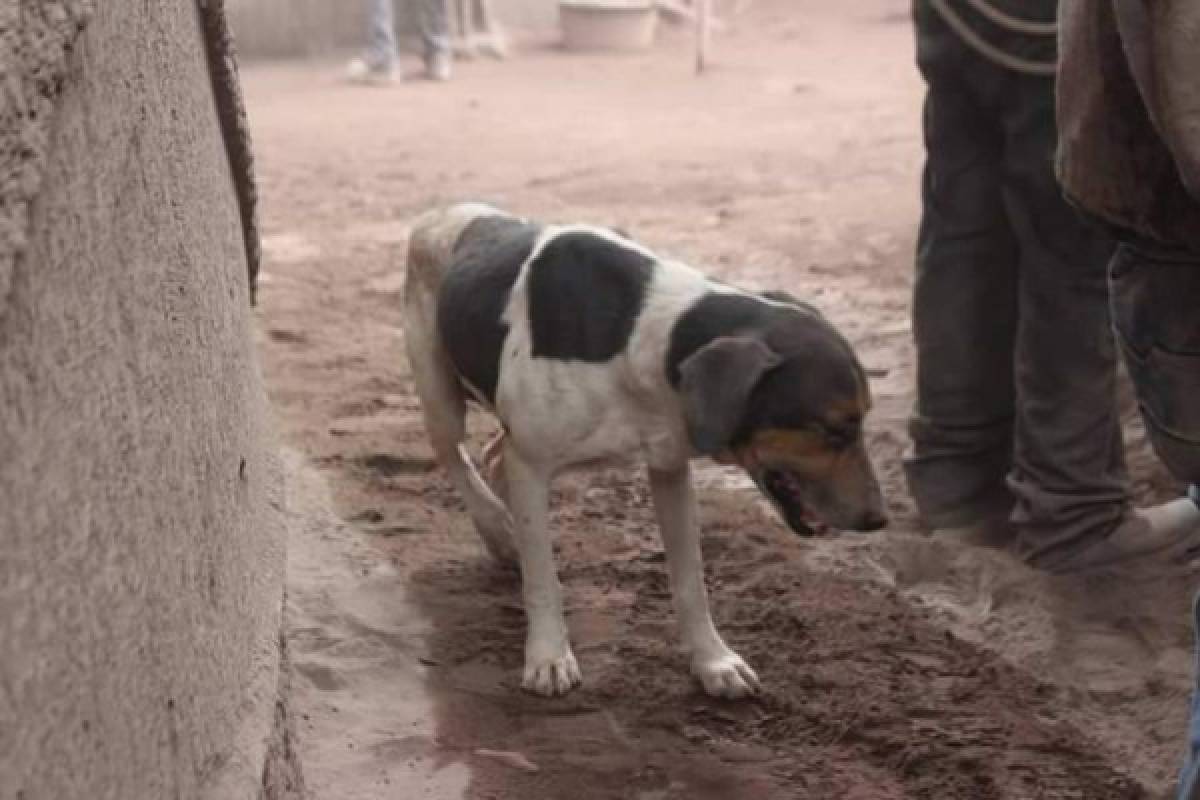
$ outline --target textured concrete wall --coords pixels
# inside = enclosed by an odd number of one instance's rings
[[[284,753],[279,640],[284,562],[279,476],[262,384],[252,348],[246,256],[228,162],[218,126],[195,3],[185,2],[9,0],[0,11],[0,284],[0,777],[2,800],[246,799],[263,795],[264,771],[280,797],[297,781],[277,764],[265,767],[268,751]]]
[[[231,23],[237,38],[238,51],[243,57],[259,58],[303,57],[362,48],[364,41],[366,0],[228,0]],[[501,24],[507,28],[540,30],[557,26],[558,0],[493,0],[493,8]],[[395,0],[397,27],[402,34],[411,34],[415,29],[412,18],[412,4],[402,0]]]

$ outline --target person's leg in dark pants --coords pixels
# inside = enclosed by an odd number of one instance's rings
[[[1175,477],[1187,483],[1200,484],[1200,254],[1163,244],[1127,239],[1118,246],[1110,271],[1112,307],[1120,347],[1136,389],[1142,415],[1156,453]]]
[[[1020,82],[1009,94],[1012,104],[1006,114],[1006,204],[1021,250],[1020,317],[1016,356],[1017,415],[1013,470],[1008,482],[1017,500],[1012,519],[1019,553],[1032,565],[1057,572],[1096,569],[1139,558],[1181,556],[1200,543],[1200,511],[1186,498],[1135,511],[1130,508],[1116,393],[1116,324],[1131,373],[1139,371],[1138,358],[1157,363],[1155,380],[1135,377],[1153,440],[1168,466],[1190,481],[1179,462],[1190,459],[1191,476],[1200,460],[1200,406],[1194,402],[1200,385],[1200,328],[1194,322],[1200,298],[1200,269],[1193,263],[1163,265],[1168,255],[1139,253],[1126,243],[1114,254],[1113,304],[1110,312],[1106,254],[1113,252],[1108,238],[1067,204],[1059,193],[1046,154],[1055,140],[1051,95],[1041,83]],[[1194,436],[1188,455],[1177,455],[1189,429]],[[1178,363],[1189,351],[1194,357],[1189,364]],[[1137,321],[1132,305],[1148,318]],[[1137,268],[1122,268],[1134,260]]]
[[[1057,571],[1090,569],[1157,553],[1200,536],[1200,517],[1191,503],[1183,500],[1136,513],[1130,510],[1116,394],[1116,357],[1104,274],[1112,247],[1106,234],[1069,206],[1056,183],[1052,167],[1056,136],[1053,79],[1009,70],[972,50],[919,0],[915,5],[918,62],[928,85],[925,126],[927,152],[913,317],[918,359],[917,409],[911,424],[913,454],[906,464],[910,488],[927,523],[937,532],[995,544],[1015,537],[1018,552],[1036,567]]]
[[[1142,416],[1156,453],[1176,478],[1191,483],[1189,498],[1200,509],[1200,253],[1128,236],[1116,250],[1110,272],[1111,297],[1118,341],[1136,389]],[[1200,800],[1200,684],[1193,690],[1186,756],[1177,793],[1178,800]],[[1200,595],[1193,616],[1198,639],[1196,677],[1200,682]]]
[[[1196,642],[1195,647],[1196,655],[1193,673],[1196,684],[1192,690],[1191,709],[1184,766],[1181,773],[1176,800],[1200,800],[1200,594],[1193,599],[1193,629]],[[1189,491],[1189,497],[1200,509],[1200,483],[1193,483]]]
[[[1118,341],[1136,389],[1142,416],[1156,453],[1176,478],[1192,484],[1188,496],[1200,509],[1200,252],[1145,240],[1124,232],[1110,269],[1111,300]],[[1186,756],[1177,793],[1178,800],[1200,800],[1200,684],[1193,690]],[[1200,595],[1194,612],[1194,628],[1198,635],[1196,677],[1200,682]]]
[[[1045,78],[1011,75],[1002,99],[1005,146],[1004,194],[1007,214],[1020,243],[1019,320],[1014,362],[1018,397],[1014,444],[1014,466],[1008,482],[1016,500],[1012,520],[1021,554],[1037,563],[1050,551],[1070,553],[1108,535],[1129,513],[1128,487],[1116,389],[1116,353],[1108,304],[1107,263],[1113,250],[1110,238],[1064,201],[1053,173],[1052,155],[1056,140],[1053,83]]]
[[[1137,391],[1143,417],[1153,445],[1166,466],[1183,482],[1200,482],[1200,322],[1200,256],[1183,250],[1127,238],[1114,251],[1109,274],[1111,313],[1121,351]],[[1192,499],[1182,498],[1159,506],[1127,513],[1114,524],[1100,526],[1062,525],[1044,530],[1032,525],[1021,530],[1022,548],[1033,565],[1049,569],[1066,571],[1104,567],[1140,557],[1185,558],[1200,549],[1200,508]],[[1058,428],[1046,426],[1040,440],[1055,448],[1054,463],[1064,463],[1062,454],[1073,451],[1068,442],[1056,439]],[[1052,503],[1046,509],[1074,507]],[[1069,369],[1072,361],[1062,360],[1063,369]],[[1098,510],[1090,519],[1104,519]],[[1041,457],[1036,455],[1028,462],[1037,464]]]
[[[1002,193],[1003,141],[999,126],[981,104],[949,36],[918,7],[918,60],[928,86],[923,119],[926,151],[913,306],[913,325],[917,351],[917,406],[909,427],[914,450],[906,465],[910,488],[926,522],[936,528],[962,527],[1007,516],[1013,502],[1004,480],[1011,467],[1014,407],[1013,352],[1017,321],[1017,244],[1008,224]]]
[[[1193,691],[1191,702],[1191,709],[1187,740],[1187,747],[1184,766],[1181,772],[1177,794],[1177,800],[1200,800],[1200,684]],[[1193,600],[1193,629],[1200,637],[1200,594]],[[1200,683],[1200,644],[1198,644],[1194,672]],[[1194,501],[1200,504],[1200,489],[1193,485],[1191,495]]]

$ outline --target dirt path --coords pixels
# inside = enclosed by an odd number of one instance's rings
[[[319,798],[454,797],[553,800],[708,798],[1123,798],[1164,796],[1177,763],[1190,666],[1185,613],[1194,575],[1125,576],[1054,582],[996,556],[929,540],[918,533],[899,469],[913,373],[907,310],[919,164],[920,87],[914,72],[905,2],[883,0],[838,4],[760,1],[719,44],[717,69],[695,80],[684,40],[637,58],[578,57],[535,46],[509,62],[465,64],[451,84],[359,89],[337,83],[335,66],[253,66],[244,72],[261,173],[267,260],[259,310],[265,366],[285,436],[318,471],[305,498],[328,482],[337,517],[293,543],[293,649],[309,778]],[[870,445],[891,497],[893,528],[873,538],[803,541],[788,534],[734,477],[713,467],[702,469],[704,545],[717,621],[769,686],[763,699],[743,704],[714,703],[697,694],[677,653],[662,558],[641,474],[616,470],[571,477],[557,484],[553,518],[584,688],[560,702],[530,698],[517,690],[523,625],[516,583],[486,563],[458,501],[433,465],[419,422],[399,332],[402,249],[412,215],[436,203],[482,198],[532,216],[616,224],[653,246],[745,286],[780,286],[817,303],[848,333],[876,378]],[[1163,492],[1138,430],[1130,426],[1140,493]],[[539,767],[535,773],[475,754],[478,748],[520,752]]]

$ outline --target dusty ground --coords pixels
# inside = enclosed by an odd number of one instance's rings
[[[1122,798],[1166,796],[1178,759],[1190,665],[1186,611],[1193,576],[1103,576],[1080,582],[1039,578],[998,555],[929,540],[918,531],[899,471],[913,367],[907,313],[918,174],[920,87],[913,68],[906,2],[885,0],[837,4],[759,0],[717,44],[717,68],[694,78],[686,41],[672,40],[645,57],[580,57],[533,45],[510,61],[463,64],[451,84],[365,89],[339,84],[335,65],[248,67],[244,74],[259,158],[267,259],[259,309],[266,369],[285,437],[317,471],[294,491],[294,502],[319,504],[327,482],[336,516],[309,528],[292,544],[292,645],[309,782],[320,799],[457,797],[534,800],[713,798]],[[425,443],[402,349],[399,294],[408,221],[430,204],[482,198],[535,217],[619,224],[652,246],[747,287],[783,287],[818,304],[848,333],[876,378],[870,445],[889,492],[894,526],[875,537],[804,541],[789,535],[735,478],[713,467],[702,469],[704,542],[716,615],[728,639],[758,668],[768,692],[753,703],[718,703],[698,695],[677,653],[661,554],[641,475],[614,469],[561,480],[553,503],[561,566],[585,686],[565,700],[545,701],[518,691],[523,619],[516,582],[491,568]],[[1135,425],[1130,437],[1142,497],[1165,490]],[[539,767],[536,773],[476,754],[479,748],[519,752]]]

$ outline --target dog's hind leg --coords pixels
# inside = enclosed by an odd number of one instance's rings
[[[517,555],[512,536],[512,519],[507,508],[479,474],[465,447],[466,399],[447,356],[440,345],[436,331],[436,311],[434,298],[419,291],[409,291],[405,306],[405,338],[416,390],[420,399],[426,430],[436,457],[456,490],[464,500],[477,531],[489,552],[497,561],[509,566],[517,565]]]

